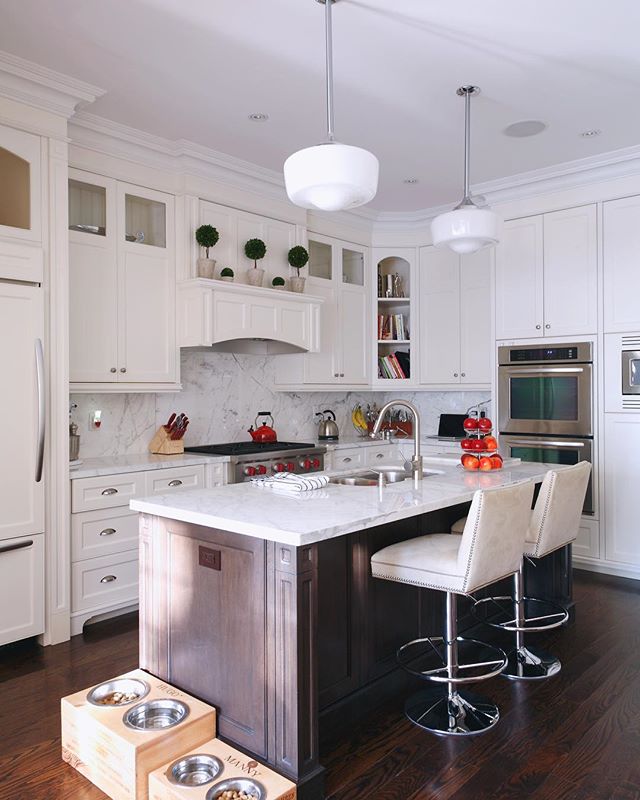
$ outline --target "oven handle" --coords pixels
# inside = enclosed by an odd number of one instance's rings
[[[585,442],[557,441],[552,441],[546,440],[544,441],[519,439],[515,442],[508,443],[513,446],[524,445],[528,445],[538,447],[577,447],[581,448],[585,447]]]
[[[552,373],[572,374],[581,373],[585,371],[583,367],[512,367],[510,366],[506,368],[509,374],[516,373],[516,374],[529,373],[533,374]]]

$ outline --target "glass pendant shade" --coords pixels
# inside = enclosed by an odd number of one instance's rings
[[[305,209],[316,209],[324,211],[335,211],[353,208],[367,203],[376,195],[379,170],[379,160],[367,150],[357,147],[334,142],[330,142],[303,149],[291,155],[284,164],[284,175],[287,194],[293,203]]]
[[[488,209],[481,209],[474,205],[464,205],[464,206],[438,216],[432,221],[431,226],[433,244],[437,247],[447,246],[453,251],[462,255],[476,252],[484,248],[496,245],[499,240],[499,217],[493,212]]]

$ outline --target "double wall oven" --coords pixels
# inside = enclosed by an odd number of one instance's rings
[[[571,465],[583,460],[592,462],[594,429],[593,422],[593,400],[594,392],[592,344],[588,341],[572,344],[502,346],[498,348],[498,393],[500,446],[509,455],[523,460]],[[591,479],[583,508],[585,514],[594,514],[594,499]]]

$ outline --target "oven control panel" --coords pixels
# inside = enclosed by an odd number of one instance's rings
[[[591,342],[582,342],[573,344],[561,344],[545,346],[502,346],[498,348],[498,361],[500,366],[505,366],[517,364],[537,364],[553,362],[569,362],[590,363],[593,359]]]
[[[234,479],[236,483],[250,480],[255,477],[264,477],[286,472],[307,474],[324,470],[324,454],[311,454],[292,456],[281,455],[275,458],[244,462],[235,464]]]

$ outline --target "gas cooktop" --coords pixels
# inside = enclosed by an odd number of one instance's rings
[[[213,455],[225,455],[234,456],[255,455],[288,451],[293,450],[297,450],[316,449],[315,443],[303,443],[279,442],[260,443],[256,442],[240,442],[206,445],[190,447],[185,447],[185,452],[201,453]]]

